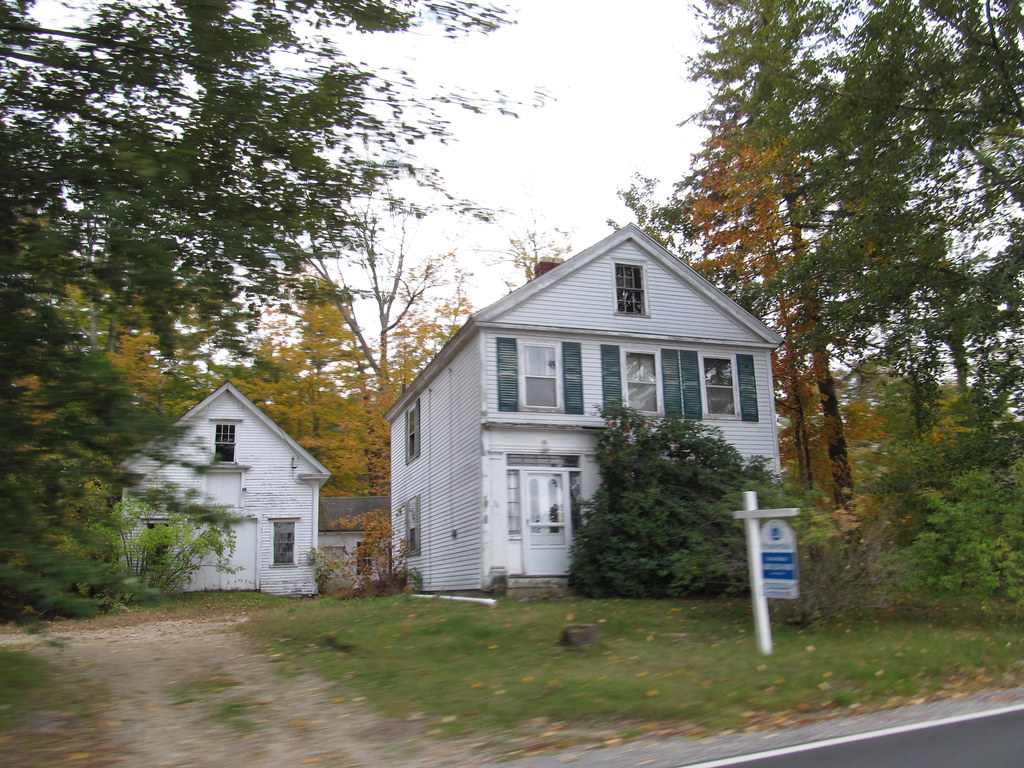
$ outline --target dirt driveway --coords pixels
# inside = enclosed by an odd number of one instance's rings
[[[384,720],[374,714],[366,701],[348,697],[311,673],[285,673],[236,629],[244,616],[220,616],[209,619],[168,620],[102,628],[63,627],[40,636],[0,635],[3,645],[28,645],[58,670],[59,682],[100,688],[104,704],[91,712],[76,714],[62,707],[38,713],[27,723],[0,739],[0,764],[19,767],[66,764],[87,768],[141,768],[237,765],[253,768],[312,765],[329,766],[470,765],[486,758],[469,744],[435,743],[424,734],[419,720]]]

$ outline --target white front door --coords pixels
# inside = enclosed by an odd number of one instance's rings
[[[527,571],[529,575],[567,575],[569,568],[569,549],[571,538],[569,491],[567,473],[546,471],[523,471],[526,512],[526,523],[525,528]]]

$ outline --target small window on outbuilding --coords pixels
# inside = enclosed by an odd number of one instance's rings
[[[236,424],[215,424],[215,460],[219,462],[235,462],[236,435]]]
[[[273,521],[273,565],[291,565],[295,563],[295,521]]]

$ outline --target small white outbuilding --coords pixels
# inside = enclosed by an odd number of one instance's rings
[[[164,460],[141,455],[129,461],[125,467],[139,479],[136,488],[158,487],[170,484],[184,492],[194,489],[206,503],[224,507],[236,520],[232,527],[237,541],[231,563],[233,572],[222,572],[205,563],[195,575],[188,590],[253,590],[282,595],[313,594],[317,591],[309,553],[318,546],[319,491],[332,473],[230,383],[225,383],[186,413],[177,423],[179,431],[172,444],[164,448]]]

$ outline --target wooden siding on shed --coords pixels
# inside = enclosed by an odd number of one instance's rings
[[[295,454],[281,439],[228,392],[224,392],[199,412],[191,413],[184,423],[184,432],[175,445],[175,458],[203,465],[209,464],[213,456],[214,425],[219,421],[234,423],[236,427],[236,444],[235,463],[242,467],[241,506],[228,511],[258,521],[257,571],[260,591],[276,594],[312,594],[317,592],[308,553],[317,545],[317,502],[319,491],[316,485],[298,479],[299,474],[310,473],[314,468]],[[205,493],[206,478],[204,474],[175,463],[160,465],[148,460],[139,462],[132,468],[146,473],[145,485],[153,486],[169,482],[184,490],[191,489]],[[273,565],[272,540],[272,522],[275,518],[296,520],[295,565]],[[296,468],[292,467],[293,458],[298,459]]]

